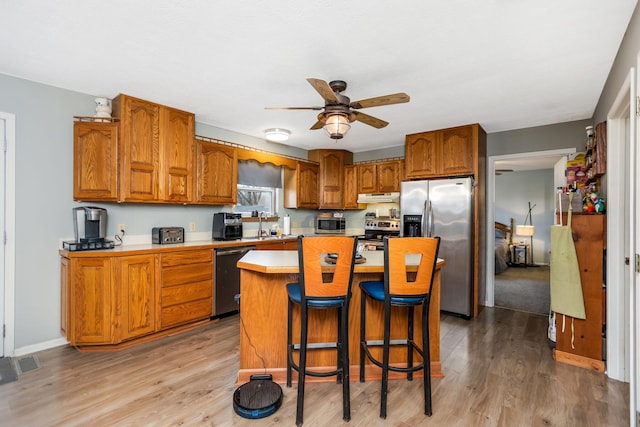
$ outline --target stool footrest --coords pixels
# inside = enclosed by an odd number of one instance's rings
[[[384,345],[384,341],[382,340],[367,340],[366,343],[367,346],[382,346]],[[389,344],[392,345],[407,345],[409,341],[406,339],[397,339],[395,340],[390,340]]]
[[[307,344],[307,349],[319,349],[332,348],[336,348],[338,347],[337,343],[331,342],[328,342],[324,343],[311,343]],[[298,351],[300,350],[300,344],[293,344],[293,350]]]

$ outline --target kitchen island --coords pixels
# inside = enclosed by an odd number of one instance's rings
[[[282,383],[286,382],[287,348],[287,295],[285,284],[298,281],[298,255],[296,250],[280,251],[250,251],[237,264],[241,272],[240,333],[240,367],[237,380],[239,384],[249,381],[252,374],[271,373],[274,381]],[[361,293],[358,284],[363,281],[383,279],[384,264],[383,251],[370,251],[363,254],[367,262],[355,265],[349,316],[349,352],[351,381],[357,381],[359,377],[360,331],[360,315]],[[431,367],[432,376],[443,376],[440,360],[440,271],[445,262],[439,258],[433,286],[429,317]],[[337,334],[336,315],[334,310],[309,310],[309,342],[335,341]],[[315,350],[307,352],[307,367],[313,370],[334,370],[336,361],[335,350]],[[382,339],[382,304],[367,301],[367,339]],[[392,339],[406,333],[406,309],[393,308]],[[406,348],[397,346],[391,349],[391,363],[400,366],[406,362]],[[381,369],[367,361],[365,373],[367,380],[381,378]],[[421,334],[420,309],[416,309],[414,335],[419,344]],[[294,307],[294,343],[299,339],[299,307]],[[307,377],[306,381],[335,381],[335,378]],[[406,378],[406,374],[390,372],[390,378]],[[335,267],[326,263],[323,270],[329,272]],[[375,354],[377,349],[381,360],[381,348],[372,350]]]

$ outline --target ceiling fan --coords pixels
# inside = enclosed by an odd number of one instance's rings
[[[301,107],[266,107],[266,109],[311,110],[322,111],[317,115],[318,121],[309,129],[314,130],[324,128],[332,139],[341,139],[350,128],[350,123],[358,121],[379,129],[387,126],[388,122],[355,110],[366,108],[409,102],[410,98],[406,93],[398,93],[355,101],[351,102],[347,96],[341,94],[347,87],[347,82],[340,80],[335,80],[328,83],[324,80],[313,78],[306,79],[311,85],[322,97],[325,101],[325,106]]]

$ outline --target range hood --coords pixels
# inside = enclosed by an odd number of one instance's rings
[[[392,192],[390,193],[380,193],[362,194],[358,194],[357,203],[395,203],[399,202],[399,198],[400,194],[399,192]]]

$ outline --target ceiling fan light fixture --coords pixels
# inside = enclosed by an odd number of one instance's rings
[[[331,139],[342,139],[349,130],[351,126],[349,120],[346,115],[342,114],[334,114],[326,116],[325,123],[323,127]]]
[[[291,133],[290,131],[285,129],[279,128],[273,128],[265,130],[265,136],[268,141],[277,142],[283,142],[288,140]]]

